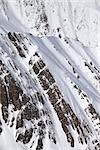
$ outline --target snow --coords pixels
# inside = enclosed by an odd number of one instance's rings
[[[69,0],[66,1],[62,0],[54,0],[50,1],[46,0],[44,1],[40,0],[39,5],[33,1],[23,0],[18,1],[16,0],[3,0],[0,4],[0,58],[4,63],[16,81],[27,95],[30,97],[34,94],[35,91],[41,91],[45,98],[45,104],[48,109],[50,115],[52,120],[55,133],[57,141],[56,145],[51,142],[47,136],[43,142],[44,145],[43,150],[66,150],[64,149],[72,150],[72,149],[66,139],[66,136],[62,128],[56,112],[51,104],[48,99],[48,96],[46,95],[46,91],[44,92],[39,82],[38,78],[33,71],[31,66],[29,65],[29,61],[31,58],[33,63],[37,62],[40,59],[34,55],[37,51],[41,57],[46,64],[53,76],[57,84],[65,99],[66,103],[70,104],[74,112],[78,117],[81,121],[86,120],[93,133],[88,144],[83,144],[83,147],[78,141],[78,137],[77,132],[70,129],[74,137],[75,141],[75,145],[74,150],[85,150],[89,144],[90,149],[94,150],[94,147],[92,147],[92,140],[96,138],[100,141],[99,118],[93,119],[91,114],[87,110],[89,104],[93,104],[94,107],[100,116],[100,80],[97,80],[96,77],[100,76],[100,10],[100,4],[99,0],[83,0],[79,1]],[[0,119],[2,122],[3,133],[0,136],[0,150],[27,150],[35,136],[33,136],[30,143],[25,146],[24,144],[18,143],[15,140],[15,128],[12,129],[4,123],[2,118],[1,105],[0,103]],[[27,47],[28,51],[24,51],[26,58],[21,58],[18,53],[15,47],[10,42],[6,35],[9,31],[23,34],[23,41]],[[44,35],[45,30],[43,25],[47,24],[38,20],[42,12],[45,11],[47,18],[49,29],[46,37],[39,38],[39,36]],[[9,119],[10,121],[13,116],[16,117],[18,112],[11,112],[12,106],[9,110],[10,114]],[[27,120],[25,123],[28,129],[32,126]],[[37,143],[37,139],[33,145],[32,150],[35,150]],[[44,5],[44,10],[41,10],[41,1]],[[36,24],[37,26],[39,22],[40,27],[38,31],[36,28]],[[41,110],[43,106],[39,105],[37,107]],[[87,94],[82,100],[82,94]],[[74,88],[75,85],[77,85],[79,89]],[[85,65],[86,62],[91,69]],[[19,46],[23,47],[22,42]],[[81,95],[78,90],[81,89]],[[40,12],[36,11],[40,8]],[[66,45],[65,39],[68,41]],[[1,76],[2,80],[5,76]],[[16,71],[15,65],[18,69]],[[50,130],[46,128],[47,131]],[[59,31],[56,30],[59,28]],[[61,35],[61,38],[58,36]],[[89,63],[92,62],[92,65]],[[93,74],[91,71],[92,68]],[[27,1],[28,3],[26,7]]]
[[[8,128],[5,124],[4,122],[3,127],[3,134],[1,134],[0,139],[0,149],[3,150],[7,150],[5,149],[12,150],[20,150],[18,149],[22,150],[26,150],[24,146],[22,146],[17,143],[16,142],[14,138],[13,137],[13,131],[12,133],[10,129],[8,129]]]

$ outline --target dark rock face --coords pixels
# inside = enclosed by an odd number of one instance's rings
[[[7,94],[6,87],[3,82],[4,81],[0,81],[0,101],[3,105],[4,106],[8,107],[8,99]]]
[[[2,105],[1,110],[2,108],[2,112],[3,118],[5,121],[6,122],[7,122],[8,116],[8,105],[9,101],[8,103],[9,99],[8,98],[6,86],[5,86],[3,81],[0,77],[0,102]],[[1,70],[0,71],[2,76],[2,73],[4,70],[5,69],[3,63],[2,65],[2,60],[0,66]]]
[[[50,87],[48,86],[51,85],[55,82],[52,75],[51,74],[48,69],[44,69],[43,71],[39,73],[38,77],[41,85],[42,85],[43,89],[46,90]]]
[[[30,129],[25,131],[24,139],[25,138],[24,140],[23,138],[23,143],[25,144],[29,142],[32,136],[33,130],[31,127]]]
[[[40,73],[39,72],[39,69],[36,64],[34,64],[33,69],[36,74]]]
[[[36,74],[38,74],[40,69],[43,69],[45,66],[45,64],[42,59],[38,59],[40,60],[33,65],[33,69]]]
[[[2,124],[0,120],[0,136],[3,130],[2,129]]]
[[[10,100],[13,104],[15,108],[16,111],[17,109],[20,110],[22,105],[21,101],[19,97],[19,95],[22,96],[22,92],[23,93],[21,89],[19,88],[21,87],[16,86],[16,84],[14,80],[12,79],[10,80],[9,81],[9,88],[8,89]],[[13,89],[13,90],[12,91],[12,89]]]
[[[68,126],[72,126],[73,130],[76,130],[77,134],[78,133],[81,145],[82,144],[85,142],[86,144],[87,142],[86,138],[85,133],[82,128],[81,122],[80,121],[75,114],[71,108],[69,104],[66,103],[61,92],[60,91],[53,77],[48,68],[47,68],[45,63],[43,61],[42,64],[43,64],[42,67],[39,67],[38,63],[39,64],[41,63],[41,59],[40,59],[32,66],[36,66],[32,68],[34,69],[33,70],[36,74],[42,87],[44,87],[42,88],[48,92],[46,92],[47,94],[49,99],[55,110],[62,125],[62,127],[66,135],[67,139],[71,146],[72,147],[74,147],[75,144],[73,135],[71,133],[69,128],[71,128]]]
[[[43,142],[41,138],[38,140],[38,145],[36,149],[37,150],[42,150],[43,148]]]
[[[16,81],[8,70],[6,66],[0,60],[0,71],[2,76],[4,76],[3,79],[0,75],[0,103],[2,106],[1,105],[2,116],[6,124],[13,128],[15,124],[16,130],[16,142],[21,142],[24,144],[26,144],[30,142],[32,137],[35,136],[37,136],[36,137],[35,141],[38,137],[38,144],[37,149],[43,148],[43,139],[44,139],[46,134],[49,134],[47,133],[46,132],[46,121],[42,120],[42,117],[46,118],[47,121],[51,120],[50,119],[50,117],[46,109],[42,106],[43,107],[41,111],[37,108],[37,103],[39,103],[42,105],[44,105],[44,100],[42,95],[40,94],[42,93],[36,92],[34,93],[33,97],[30,97],[24,93],[20,86]],[[53,133],[52,124],[47,128],[51,130],[50,132],[51,136],[50,140],[52,138],[56,139]],[[0,135],[2,132],[2,124],[0,121]],[[17,112],[18,110],[18,112],[17,116],[13,116],[13,112]],[[9,118],[10,114],[11,112],[13,117],[12,117],[10,121]],[[10,39],[13,40],[14,40],[11,34],[9,34]],[[43,63],[41,60],[41,69],[42,67]],[[12,107],[11,111],[9,111],[9,107]],[[32,147],[32,143],[31,146],[29,147]],[[11,122],[10,124],[8,123]],[[33,142],[34,144],[34,139]]]
[[[22,113],[21,118],[23,118],[24,120],[24,118],[28,120],[28,121],[35,118],[38,119],[39,117],[39,113],[37,108],[30,104],[28,104],[25,108],[23,112]]]
[[[38,126],[42,128],[43,129],[45,129],[45,125],[43,121],[39,121],[41,122],[38,122]]]
[[[29,143],[30,139],[31,140],[33,132],[33,129],[31,127],[28,131],[27,129],[24,134],[19,134],[16,141],[18,142],[19,141],[23,142],[23,144],[25,144]]]
[[[12,77],[10,73],[9,73],[3,78],[4,79],[0,78],[0,102],[2,105],[2,112],[3,118],[7,124],[9,114],[8,107],[11,105],[13,105],[13,110],[11,111],[15,111],[20,110],[20,113],[22,108],[22,107],[26,105],[27,102],[28,104],[24,109],[21,114],[20,116],[19,114],[16,120],[16,129],[21,128],[23,127],[24,123],[23,119],[30,120],[36,118],[38,119],[39,117],[39,113],[37,108],[31,106],[33,105],[30,102],[30,98],[24,94],[23,93],[22,89],[20,87],[16,82],[13,77]],[[3,63],[1,63],[1,70],[3,75],[4,73],[5,72],[9,72],[6,70],[8,69],[4,67]],[[13,125],[13,123],[15,120],[14,116],[12,119],[12,123],[11,128]],[[27,132],[24,134],[28,136],[28,132]],[[24,141],[25,143],[25,138]]]
[[[18,38],[17,34],[15,33],[13,33],[9,32],[8,35],[9,40],[10,40],[17,50],[20,56],[25,58],[26,57],[24,53],[24,50],[26,50],[25,45],[23,49],[20,45],[21,37]]]
[[[23,119],[21,117],[20,119],[18,115],[16,125],[16,129],[21,128],[23,127],[24,123]]]

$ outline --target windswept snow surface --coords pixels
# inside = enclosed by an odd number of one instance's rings
[[[76,150],[100,150],[100,4],[99,0],[0,0],[0,150]]]
[[[6,26],[7,31],[8,30],[13,30],[17,31],[21,30],[23,31],[30,32],[35,35],[42,36],[48,35],[51,36],[58,36],[63,38],[68,37],[74,39],[76,39],[81,42],[84,46],[92,47],[96,47],[100,46],[100,41],[99,43],[100,35],[100,4],[99,0],[47,0],[1,0],[0,7],[1,9],[0,14],[0,26]]]

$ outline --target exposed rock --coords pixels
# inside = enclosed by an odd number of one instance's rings
[[[36,150],[42,150],[43,148],[43,142],[41,138],[39,138],[38,143]]]
[[[28,120],[35,119],[33,118],[38,119],[39,117],[39,111],[38,110],[34,105],[28,104],[23,111],[21,115],[22,119],[24,119],[24,118]]]
[[[29,130],[26,130],[24,135],[23,142],[25,144],[29,143],[30,140],[32,136],[33,130],[31,127]]]

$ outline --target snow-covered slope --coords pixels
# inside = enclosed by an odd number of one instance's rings
[[[100,74],[100,62],[99,58],[100,54],[99,31],[99,8],[100,6],[99,1],[89,0],[80,1],[68,0],[49,0],[16,0],[12,1],[2,0],[0,2],[0,82],[0,150],[56,150],[100,150]]]
[[[5,25],[7,29],[12,30],[13,30],[17,31],[21,29],[23,31],[30,32],[35,35],[42,36],[49,35],[54,36],[58,36],[61,38],[65,38],[67,37],[75,39],[81,42],[83,45],[91,47],[96,47],[100,46],[99,37],[100,39],[100,4],[99,0],[1,0],[0,7],[0,26]],[[17,25],[16,27],[14,26]]]
[[[26,149],[50,149],[65,149],[69,147],[68,149],[74,149],[76,150],[81,148],[83,150],[89,149],[94,150],[94,147],[99,147],[100,131],[99,101],[100,95],[99,91],[100,81],[100,75],[99,70],[95,64],[95,61],[86,53],[85,48],[77,44],[77,51],[76,48],[76,42],[70,39],[68,44],[64,41],[54,37],[42,38],[35,37],[31,34],[27,34],[13,33],[9,32],[8,34],[1,34],[0,39],[0,53],[1,71],[0,75],[1,79],[0,85],[1,99],[1,139],[3,139],[2,136],[9,136],[13,137],[14,142],[18,142],[20,145]]]

